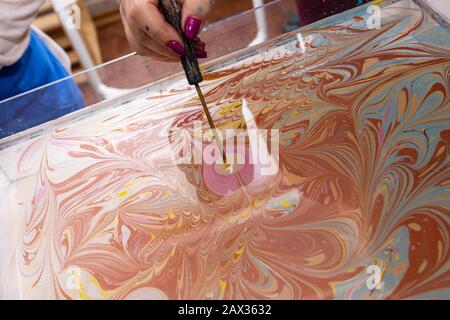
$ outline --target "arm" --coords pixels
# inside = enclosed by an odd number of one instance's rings
[[[29,41],[30,27],[37,14],[40,7],[45,0],[0,0],[0,67],[11,65],[18,61],[28,46]]]

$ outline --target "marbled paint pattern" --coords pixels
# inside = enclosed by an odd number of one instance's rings
[[[208,70],[203,88],[214,118],[221,128],[243,128],[242,103],[244,98],[259,128],[275,128],[280,130],[279,172],[270,178],[251,174],[245,186],[223,195],[206,182],[219,179],[223,185],[229,182],[203,166],[176,166],[172,160],[169,141],[174,128],[189,128],[195,119],[207,123],[195,92],[176,81],[162,96],[153,95],[59,126],[50,132],[0,151],[0,166],[7,181],[0,185],[1,204],[0,293],[3,297],[85,299],[167,298],[176,299],[403,299],[450,298],[449,238],[450,204],[450,33],[410,1],[401,1],[383,9],[383,24],[380,30],[368,30],[359,16],[339,24],[320,23],[285,36],[238,63]],[[380,289],[369,289],[367,268],[372,265],[380,266],[382,281]]]

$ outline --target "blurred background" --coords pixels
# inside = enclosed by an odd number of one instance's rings
[[[221,26],[212,27],[213,31],[205,32],[199,36],[207,43],[208,58],[200,61],[204,63],[213,60],[226,54],[255,44],[277,36],[326,17],[354,7],[369,0],[218,0],[212,12],[204,22],[206,26],[221,21]],[[83,71],[124,56],[133,52],[127,42],[119,11],[119,0],[47,0],[40,9],[38,17],[33,24],[52,38],[69,54],[73,74]],[[181,71],[179,64],[158,63],[144,58],[136,58],[117,63],[113,63],[93,73],[79,75],[74,78],[81,89],[87,106],[105,99],[115,96],[119,93],[108,88],[123,89],[135,88],[158,80]],[[79,30],[72,32],[67,30],[67,20],[60,14],[70,8],[70,2],[79,10]],[[266,4],[266,10],[249,11]],[[56,3],[64,6],[66,10],[58,10]],[[73,36],[75,32],[80,41],[74,41]],[[264,29],[264,38],[259,34]]]
[[[128,44],[120,17],[118,0],[79,0],[75,3],[81,10],[80,15],[81,19],[79,33],[94,65],[99,65],[131,53],[133,52]],[[57,13],[49,0],[41,7],[38,17],[33,24],[52,38],[68,53],[71,61],[73,74],[83,71],[83,62],[73,44],[64,29],[60,17]],[[256,1],[248,0],[217,0],[216,6],[205,23],[207,25],[249,10],[258,5],[270,3],[275,0]],[[142,63],[120,63],[100,70],[101,79],[103,83],[112,84],[117,88],[129,88],[130,77],[116,77],[126,70],[126,75],[136,75],[146,72]],[[276,33],[287,31],[297,28],[299,24],[294,1],[287,1],[283,6],[284,15],[275,18],[280,21],[276,25]],[[84,95],[87,105],[94,103],[99,101],[98,92],[94,92],[92,85],[87,81],[86,74],[75,78]],[[179,66],[158,65],[149,63],[152,69],[148,74],[157,74],[161,78],[163,74],[168,75],[178,70]],[[226,39],[230,42],[242,42],[243,48],[250,42],[256,34],[256,30],[247,30],[243,33],[235,33],[236,39]],[[211,58],[218,56],[220,50],[211,45],[207,50]],[[158,68],[164,69],[159,72]],[[150,75],[148,81],[152,80]]]
[[[127,42],[121,20],[120,19],[118,0],[79,0],[77,3],[81,10],[81,25],[80,32],[95,64],[100,64],[125,55],[132,52]],[[63,30],[59,16],[54,10],[50,1],[46,1],[40,10],[38,18],[35,20],[34,25],[49,35],[62,47],[68,52],[72,63],[72,71],[76,72],[81,70],[80,60]],[[218,0],[215,9],[209,17],[206,23],[212,23],[234,15],[252,8],[252,0]],[[265,3],[271,2],[273,0],[266,0]]]

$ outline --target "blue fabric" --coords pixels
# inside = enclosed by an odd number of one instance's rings
[[[0,103],[0,138],[10,135],[60,117],[84,107],[84,98],[73,79],[68,79],[12,100]],[[36,33],[32,30],[29,46],[19,61],[13,65],[0,69],[0,101],[9,98],[63,78],[69,75],[65,69]]]

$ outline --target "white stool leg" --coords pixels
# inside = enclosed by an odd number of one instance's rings
[[[77,9],[76,4],[77,0],[51,0],[53,6],[55,11],[59,16],[61,20],[63,28],[80,60],[81,65],[85,70],[89,70],[87,73],[87,77],[95,92],[102,98],[110,98],[118,95],[124,92],[124,90],[107,87],[101,80],[99,75],[95,69],[93,69],[95,65],[83,40],[79,31],[79,27],[73,22],[81,17],[73,17],[73,10],[75,10],[75,15],[81,13]]]
[[[264,8],[261,8],[264,4],[264,0],[252,0],[253,2],[253,6],[255,9],[258,8],[255,12],[256,23],[258,29],[257,34],[255,38],[248,46],[250,47],[261,43],[267,40],[268,39],[267,24],[266,16]]]

